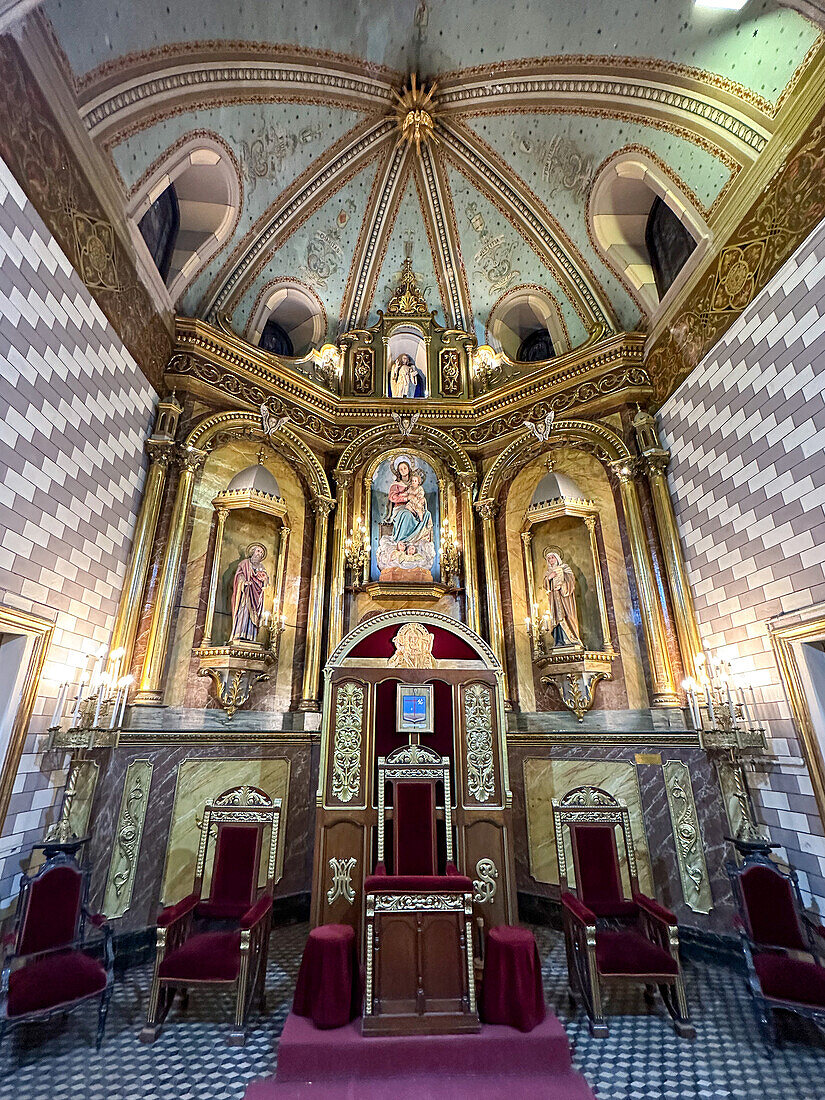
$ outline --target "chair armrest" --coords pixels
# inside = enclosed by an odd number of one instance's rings
[[[260,922],[263,918],[267,916],[271,910],[273,902],[272,896],[265,894],[245,913],[240,922],[240,929],[245,930],[250,929]]]
[[[561,894],[561,902],[563,909],[567,910],[577,921],[589,925],[596,925],[596,916],[581,900],[571,893],[566,892]]]
[[[196,893],[192,893],[177,903],[162,909],[158,916],[157,923],[158,927],[168,927],[189,914],[193,912],[200,900],[200,896]]]
[[[653,899],[646,896],[640,893],[633,893],[633,900],[645,913],[654,919],[670,926],[674,926],[678,924],[676,916],[672,912],[661,905]]]
[[[380,875],[384,876],[387,874],[386,865],[383,861],[378,863],[377,863],[373,872],[373,875]]]
[[[84,914],[87,920],[96,928],[101,928],[107,924],[107,917],[102,913],[92,913],[88,910],[84,908]]]

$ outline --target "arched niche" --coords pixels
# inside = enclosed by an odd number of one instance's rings
[[[538,555],[548,541],[560,546],[574,567],[580,587],[577,596],[581,603],[586,596],[588,604],[579,608],[584,640],[588,648],[599,649],[603,640],[602,627],[588,532],[577,516],[595,516],[595,535],[609,628],[609,637],[618,655],[612,660],[612,681],[600,684],[593,703],[596,709],[644,709],[650,705],[646,685],[627,564],[624,555],[621,526],[624,520],[618,509],[604,460],[560,438],[550,449],[534,456],[521,467],[503,490],[506,542],[502,555],[510,582],[515,669],[520,706],[524,711],[562,710],[557,692],[541,682],[542,670],[534,663],[532,644],[525,620],[534,618],[528,595],[528,580],[523,537],[530,510],[539,503],[541,485],[548,486],[548,458],[557,484],[573,507],[558,509],[558,518],[547,523],[545,532],[539,526],[532,529]],[[536,564],[535,588],[540,589],[541,581]],[[580,589],[592,584],[589,593]],[[539,601],[540,614],[545,606]]]
[[[227,243],[239,219],[243,192],[237,162],[228,145],[216,134],[201,132],[170,148],[153,163],[132,191],[126,211],[137,250],[144,259],[144,268],[156,275],[152,283],[163,284],[139,228],[140,222],[155,201],[169,189],[173,188],[179,215],[175,246],[169,272],[165,279],[165,289],[172,304],[177,303],[199,272]]]
[[[670,171],[646,150],[630,148],[612,155],[598,169],[588,200],[587,212],[588,230],[595,247],[608,265],[629,289],[648,317],[653,318],[659,313],[663,303],[676,295],[700,262],[710,242],[710,232],[692,194]],[[645,237],[649,214],[657,197],[679,219],[696,242],[696,246],[665,296],[660,301]]]
[[[549,333],[553,344],[554,356],[559,356],[570,350],[569,336],[557,301],[545,288],[533,284],[514,287],[501,297],[494,305],[489,315],[485,330],[486,341],[497,351],[504,353],[511,362],[519,364],[519,348],[530,334],[543,330]]]
[[[313,347],[319,347],[325,340],[327,328],[327,315],[322,302],[316,293],[309,287],[296,280],[284,277],[270,281],[263,287],[253,307],[247,331],[247,339],[254,344],[260,344],[267,323],[271,320],[279,324],[292,342],[292,358],[305,358]]]
[[[278,614],[283,616],[285,627],[278,643],[277,664],[270,671],[270,680],[255,687],[254,708],[283,712],[293,705],[293,665],[300,604],[309,581],[309,563],[303,550],[309,515],[307,491],[292,462],[282,455],[270,450],[263,462],[277,483],[282,507],[279,518],[245,510],[237,513],[238,523],[227,525],[219,567],[227,582],[251,541],[262,541],[270,552],[264,564],[273,582],[278,580],[278,557],[281,546],[285,546]],[[165,698],[166,705],[202,708],[209,705],[210,689],[209,680],[197,675],[198,657],[192,652],[202,645],[212,577],[217,531],[215,501],[225,494],[234,478],[258,464],[261,448],[260,442],[240,436],[219,440],[207,455],[193,492],[190,516],[191,534],[184,564],[182,592],[172,641]],[[217,624],[212,641],[225,641]],[[274,591],[269,592],[265,606],[271,610]]]

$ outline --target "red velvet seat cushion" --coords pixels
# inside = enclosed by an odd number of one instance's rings
[[[18,953],[22,955],[35,953],[71,944],[75,938],[80,907],[83,876],[77,867],[58,865],[33,881],[29,889]]]
[[[443,892],[458,893],[473,890],[473,884],[471,879],[463,875],[425,876],[401,876],[377,874],[366,877],[365,882],[365,892]]]
[[[793,950],[808,951],[808,945],[803,936],[796,910],[793,891],[789,880],[770,867],[762,865],[753,865],[740,874],[740,884],[746,908],[752,939],[759,944],[778,946]]]
[[[173,950],[166,955],[159,968],[159,977],[169,979],[178,979],[182,981],[234,981],[238,976],[240,964],[240,932],[202,932],[189,937],[179,948]]]
[[[8,1016],[18,1016],[50,1009],[60,1005],[71,1003],[100,992],[105,988],[107,980],[106,971],[99,961],[80,952],[69,952],[37,960],[12,972],[9,981]]]
[[[613,974],[649,974],[676,975],[678,971],[677,961],[668,953],[633,929],[618,931],[598,931],[596,938],[596,956],[599,972],[606,975]]]
[[[754,964],[762,989],[766,996],[777,999],[825,1007],[825,968],[811,962],[795,959],[779,954],[760,953],[754,957]]]
[[[634,902],[624,897],[617,851],[615,828],[609,825],[573,824],[570,829],[573,847],[577,894],[587,907],[599,917],[636,917],[638,908]]]

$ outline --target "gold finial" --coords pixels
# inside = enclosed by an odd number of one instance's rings
[[[428,88],[424,86],[418,87],[416,74],[412,73],[410,79],[410,87],[405,89],[400,93],[394,92],[397,102],[395,110],[401,139],[415,145],[417,151],[420,155],[421,143],[438,142],[434,126],[434,114],[436,83],[431,84]]]
[[[425,298],[417,286],[417,282],[410,257],[408,255],[404,260],[395,292],[389,304],[387,312],[391,315],[396,314],[429,315],[429,310]]]

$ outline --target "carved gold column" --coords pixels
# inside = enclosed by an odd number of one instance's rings
[[[319,689],[321,638],[322,633],[320,627],[323,613],[326,546],[329,513],[335,504],[330,499],[321,498],[313,501],[315,513],[311,581],[308,610],[304,674],[299,711],[319,711]],[[331,650],[337,642],[333,642],[331,629],[329,646]],[[335,576],[334,572],[332,593],[335,598]],[[335,554],[332,568],[335,569]],[[336,538],[339,531],[336,524]]]
[[[679,707],[679,702],[669,655],[663,614],[650,551],[646,535],[635,482],[627,466],[622,465],[617,471],[636,578],[638,595],[652,681],[653,693],[652,706],[657,707]]]
[[[227,508],[216,508],[217,523],[210,582],[208,602],[203,635],[201,645],[207,647],[211,645],[212,632],[216,597],[219,577],[220,561],[224,531],[228,513]]]
[[[349,472],[336,472],[337,498],[332,559],[329,635],[328,652],[332,652],[343,637],[344,603],[344,559],[349,491],[353,475]]]
[[[119,677],[122,671],[129,668],[139,623],[141,601],[149,568],[151,552],[155,537],[168,466],[174,444],[170,441],[149,440],[146,445],[151,461],[145,483],[130,554],[110,644],[112,650],[123,649],[124,653],[120,660],[115,679]]]
[[[602,574],[596,530],[597,516],[592,514],[583,517],[589,533],[594,570],[603,641],[603,652],[608,653],[613,653],[605,591]]]
[[[696,657],[703,652],[690,585],[688,579],[672,502],[666,477],[666,471],[670,456],[666,452],[661,455],[646,454],[646,470],[655,512],[656,525],[664,557],[665,570],[672,599],[675,624],[685,669],[688,675],[695,678],[697,674]]]
[[[509,689],[501,612],[501,596],[495,522],[498,506],[491,498],[477,502],[475,506],[482,518],[482,524],[488,620],[491,647],[502,665],[505,700],[508,707],[512,706]]]
[[[474,512],[473,507],[473,497],[474,481],[467,479],[460,479],[461,514],[464,545],[464,576],[467,617],[467,625],[480,635],[479,595]]]
[[[204,452],[192,450],[186,453],[182,460],[182,468],[176,492],[168,539],[160,569],[160,583],[153,610],[145,656],[137,694],[134,701],[136,705],[156,705],[162,702],[163,692],[161,686],[182,557],[187,523],[194,488],[195,474],[206,456]]]

